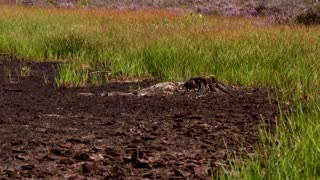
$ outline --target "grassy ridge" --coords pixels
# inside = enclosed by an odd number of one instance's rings
[[[34,9],[16,8],[0,6],[0,53],[8,53],[39,61],[50,60],[60,60],[67,63],[59,67],[60,75],[56,78],[59,86],[80,86],[86,84],[88,79],[88,73],[94,71],[110,72],[114,76],[154,77],[164,80],[177,80],[186,79],[194,75],[213,74],[227,84],[276,88],[283,92],[282,102],[296,104],[290,117],[280,117],[278,132],[274,135],[265,132],[264,141],[266,151],[243,164],[236,164],[233,174],[244,179],[316,179],[320,177],[320,110],[319,101],[320,49],[320,36],[319,27],[308,27],[298,26],[292,27],[276,25],[269,27],[258,27],[254,25],[255,19],[210,17],[158,10],[148,10],[131,12],[108,10],[86,10]],[[93,84],[100,84],[100,80],[95,80]]]

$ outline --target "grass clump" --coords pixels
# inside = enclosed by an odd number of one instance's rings
[[[58,88],[61,87],[72,87],[83,86],[87,85],[88,81],[89,72],[87,69],[83,69],[79,67],[77,67],[73,64],[62,64],[58,66],[59,75],[55,78],[55,82],[56,82]]]
[[[320,116],[319,112],[320,109],[319,102],[312,102],[306,106],[302,104],[298,104],[298,112],[294,113],[287,117],[281,116],[279,120],[279,126],[275,133],[271,133],[265,130],[261,130],[262,137],[261,148],[258,153],[254,156],[237,161],[232,166],[232,168],[224,171],[217,177],[220,179],[319,179],[320,173],[318,160],[320,157],[319,141],[320,136],[320,132],[319,130],[320,126],[317,121]]]
[[[65,32],[61,34],[55,34],[44,39],[43,40],[42,44],[43,43],[42,47],[44,48],[43,56],[48,59],[53,58],[60,59],[71,58],[75,58],[83,56],[87,57],[91,56],[95,56],[96,57],[99,52],[101,45],[93,40],[88,36],[84,36],[83,34],[75,32]]]
[[[134,75],[138,74],[144,76],[155,77],[162,80],[177,80],[186,79],[192,76],[200,74],[207,74],[213,69],[214,65],[213,61],[216,57],[214,51],[210,52],[202,49],[200,42],[189,40],[184,40],[182,43],[181,40],[169,39],[164,38],[157,41],[145,47],[138,49],[127,55],[128,62],[133,63],[128,66],[132,71],[130,75]],[[125,66],[117,64],[117,66],[125,67]],[[116,68],[110,68],[113,69],[118,69]]]

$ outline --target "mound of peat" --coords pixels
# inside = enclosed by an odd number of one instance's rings
[[[55,89],[52,85],[44,83],[44,76],[52,83],[56,70],[56,64],[51,62],[41,63],[28,63],[15,60],[7,61],[3,57],[0,61],[0,145],[0,177],[15,178],[27,177],[32,178],[64,178],[77,179],[88,178],[123,179],[162,179],[177,178],[206,179],[209,175],[210,170],[215,171],[230,158],[230,154],[238,154],[244,152],[254,153],[259,138],[258,128],[263,123],[273,124],[277,114],[277,105],[268,102],[266,90],[260,89],[244,88],[232,89],[230,93],[224,94],[205,92],[182,92],[167,96],[159,95],[145,97],[131,96],[100,96],[102,91],[119,91],[128,92],[130,88],[139,86],[146,87],[153,82],[145,81],[139,85],[134,83],[113,83],[103,87],[92,87]],[[27,76],[18,76],[20,67],[29,66],[32,73]],[[91,93],[90,97],[78,94]]]

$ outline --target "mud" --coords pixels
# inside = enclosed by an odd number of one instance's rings
[[[148,87],[155,83],[151,81],[146,81],[139,83],[113,83],[103,87],[62,88],[57,90],[53,84],[57,64],[52,62],[38,63],[25,62],[1,57],[0,64],[0,175],[3,179],[24,178],[101,179],[206,179],[214,173],[234,155],[242,153],[254,153],[259,139],[258,128],[265,123],[272,126],[276,123],[277,109],[277,104],[269,103],[267,91],[262,89],[248,88],[230,88],[229,93],[224,94],[208,92],[181,92],[170,95],[158,95],[141,97],[137,96],[101,96],[102,91],[109,92],[115,91],[127,92],[131,89],[141,87]],[[31,73],[26,76],[17,76],[21,65],[31,67]],[[48,79],[46,84],[44,76]],[[13,72],[10,77],[8,72]]]

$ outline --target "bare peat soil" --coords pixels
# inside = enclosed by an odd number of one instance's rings
[[[147,97],[127,96],[111,96],[101,97],[101,91],[117,91],[128,92],[130,88],[151,86],[152,81],[146,81],[139,84],[135,83],[111,83],[104,87],[92,87],[56,89],[52,84],[44,83],[45,76],[52,82],[58,65],[52,62],[38,63],[25,62],[13,59],[1,57],[0,62],[0,177],[11,179],[19,178],[102,179],[208,179],[210,172],[214,172],[234,155],[241,153],[254,153],[259,139],[258,127],[265,123],[274,125],[277,114],[277,104],[269,102],[267,91],[262,89],[246,88],[232,89],[230,94],[187,92]],[[18,76],[20,68],[26,66],[31,68],[31,76]],[[85,93],[92,93],[88,97]]]

